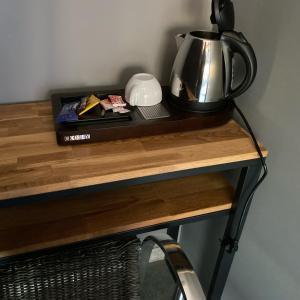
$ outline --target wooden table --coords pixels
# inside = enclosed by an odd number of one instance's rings
[[[169,232],[175,237],[179,225],[217,214],[231,213],[223,241],[229,241],[234,235],[251,187],[257,182],[261,169],[257,153],[247,133],[233,120],[225,125],[210,129],[86,145],[61,147],[57,145],[53,125],[50,101],[23,104],[1,105],[0,130],[0,257],[6,257],[95,238],[106,238],[118,234],[135,234],[159,228],[169,228]],[[209,293],[209,299],[220,299],[235,252],[230,242],[223,242],[221,247]],[[240,174],[236,190],[230,185],[221,172],[232,169],[240,169]],[[268,154],[262,146],[264,157]]]

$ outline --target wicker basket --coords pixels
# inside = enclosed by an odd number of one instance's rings
[[[69,249],[57,249],[49,254],[27,257],[24,259],[16,259],[0,267],[0,299],[11,299],[15,300],[22,299],[34,300],[41,299],[102,299],[106,300],[133,299],[140,299],[139,292],[139,280],[138,259],[140,244],[139,239],[128,239],[124,240],[113,240],[102,242],[91,242],[87,244],[73,247]]]

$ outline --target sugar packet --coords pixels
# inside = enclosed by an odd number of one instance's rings
[[[116,95],[109,95],[109,98],[114,108],[115,107],[125,107],[127,104],[123,101],[122,96]]]

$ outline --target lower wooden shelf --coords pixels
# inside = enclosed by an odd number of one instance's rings
[[[221,211],[228,210],[232,207],[233,189],[221,174],[206,174],[197,176],[140,185],[108,191],[86,194],[48,201],[5,208],[0,209],[0,257],[5,257],[67,244],[90,239],[150,226]]]

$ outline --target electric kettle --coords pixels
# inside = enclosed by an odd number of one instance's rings
[[[187,34],[183,34],[177,35],[177,40],[178,52],[172,70],[170,82],[170,101],[180,107],[184,110],[200,112],[207,112],[221,110],[228,104],[229,100],[239,96],[245,92],[251,85],[255,78],[257,70],[257,63],[255,54],[253,49],[242,33],[235,32],[233,29],[234,23],[234,15],[232,3],[229,0],[223,11],[214,11],[216,22],[218,24],[219,32],[194,31]],[[242,72],[242,65],[240,64],[235,66],[234,61],[236,54],[240,55],[245,65],[245,72]],[[220,0],[216,0],[213,7],[220,7],[215,5]],[[242,77],[236,75],[244,73]],[[234,86],[237,81],[239,84]]]

